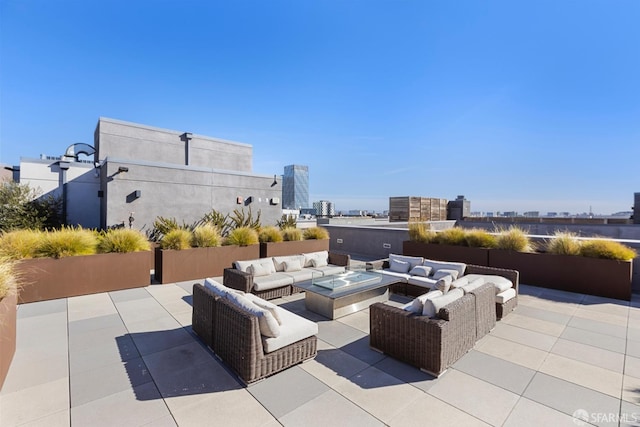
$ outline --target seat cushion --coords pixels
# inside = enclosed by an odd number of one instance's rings
[[[446,262],[438,261],[427,259],[425,259],[422,264],[422,265],[430,267],[435,271],[443,269],[454,270],[458,271],[458,277],[462,277],[466,268],[466,264],[457,262]]]
[[[404,306],[403,309],[406,311],[410,311],[417,314],[422,315],[423,313],[425,301],[429,299],[444,295],[441,291],[437,290],[433,290],[426,293],[417,297],[412,301]]]
[[[264,260],[265,259],[256,259],[252,260],[236,261],[233,264],[235,268],[243,272],[247,272],[248,267],[252,264],[260,263],[260,262]]]
[[[384,275],[396,277],[400,280],[404,282],[407,282],[412,276],[407,273],[400,273],[392,271],[388,269],[383,269],[385,270],[377,270]]]
[[[290,256],[277,256],[272,258],[276,271],[279,272],[285,271],[288,266],[291,271],[297,271],[301,269],[304,262],[304,257],[301,255],[292,255]]]
[[[417,286],[424,287],[426,292],[427,290],[431,290],[435,289],[435,286],[437,281],[432,279],[433,278],[428,278],[420,276],[410,276],[407,281],[409,284]]]
[[[315,267],[311,268],[311,270],[322,273],[324,276],[343,273],[347,270],[344,266],[338,266],[331,264],[328,265],[320,267]]]
[[[278,337],[270,337],[262,336],[263,348],[266,353],[272,352],[279,349],[295,343],[301,340],[318,334],[318,328],[317,324],[278,306],[279,315],[282,320],[280,327],[280,333]]]
[[[467,277],[465,276],[464,276],[452,281],[450,288],[459,288],[464,286],[468,284],[469,282]]]
[[[301,282],[306,280],[310,280],[312,279],[314,274],[318,275],[318,272],[313,269],[308,268],[304,268],[299,271],[285,272],[283,272],[287,275],[293,278],[294,283]]]
[[[259,327],[261,335],[274,338],[278,337],[281,332],[281,327],[270,311],[262,308],[253,303],[246,295],[243,295],[234,293],[230,293],[226,295],[227,302],[228,301],[239,309],[257,317],[258,319]]]
[[[292,276],[286,273],[282,272],[278,272],[265,276],[255,277],[253,278],[254,288],[257,291],[262,291],[281,287],[289,285],[292,285],[294,281]]]
[[[424,304],[423,315],[431,317],[437,317],[440,309],[451,303],[464,296],[463,289],[457,288],[452,290],[446,294],[430,299],[426,300]]]
[[[432,271],[431,267],[423,266],[419,265],[412,268],[409,272],[410,275],[414,276],[429,277]]]
[[[496,289],[496,294],[500,293],[508,289],[513,287],[513,283],[508,279],[504,277],[497,275],[470,274],[465,276],[470,282],[478,278],[482,278],[486,283],[493,283]]]
[[[451,276],[452,281],[456,279],[460,276],[459,272],[457,270],[449,269],[440,269],[435,271],[432,275],[433,280],[438,280],[447,276]]]
[[[496,295],[496,303],[503,304],[508,301],[512,299],[516,296],[516,291],[514,288],[510,288]]]
[[[484,281],[481,277],[480,279],[476,279],[460,287],[464,292],[466,294],[473,291],[486,283]]]
[[[391,264],[392,261],[395,260],[403,262],[408,262],[409,264],[409,269],[408,271],[417,266],[422,264],[422,263],[424,259],[421,257],[410,256],[394,254],[389,254],[389,263]]]

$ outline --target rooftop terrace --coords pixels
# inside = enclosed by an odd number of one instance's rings
[[[420,421],[433,425],[495,426],[586,425],[581,419],[596,425],[640,425],[640,295],[627,302],[521,285],[520,305],[438,379],[368,348],[369,313],[366,309],[332,322],[306,310],[302,294],[274,301],[287,308],[319,323],[318,357],[246,388],[191,331],[191,281],[21,305],[18,311],[18,341],[15,356],[0,396],[0,425],[5,426],[156,426],[229,425],[264,426],[413,425]],[[402,304],[407,300],[393,294],[391,304]]]

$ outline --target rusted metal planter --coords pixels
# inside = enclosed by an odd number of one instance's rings
[[[264,258],[276,256],[284,256],[321,251],[329,251],[330,239],[322,239],[318,240],[310,239],[312,240],[271,242],[260,243],[260,258]]]
[[[147,286],[150,284],[149,251],[128,253],[111,253],[68,257],[59,259],[47,258],[39,258],[22,260],[15,266],[23,284],[20,290],[18,300],[19,304],[83,295]]]
[[[490,249],[484,248],[470,247],[430,243],[424,243],[412,241],[403,241],[403,255],[418,256],[430,259],[443,261],[464,262],[462,263],[484,266],[489,266],[489,253]]]
[[[493,249],[489,255],[489,263],[491,267],[514,269],[520,271],[520,283],[547,288],[625,300],[630,300],[632,292],[632,262],[564,255],[559,255],[543,253],[525,253]]]
[[[0,390],[1,390],[15,352],[16,346],[16,331],[17,297],[16,292],[4,297],[0,302]]]
[[[205,248],[194,248],[182,250],[170,250],[156,249],[155,280],[163,284],[189,280],[223,276],[224,269],[232,266],[233,261],[256,259],[260,257],[260,246],[256,244],[247,246],[225,246]]]

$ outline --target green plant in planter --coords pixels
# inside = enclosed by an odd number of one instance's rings
[[[282,229],[282,234],[284,242],[285,241],[299,241],[303,240],[303,234],[301,229],[291,227],[287,227],[287,228]]]
[[[283,214],[281,220],[277,221],[276,225],[282,230],[286,228],[295,228],[297,227],[297,223],[296,219],[294,215],[289,215]]]
[[[63,229],[43,232],[36,253],[38,257],[46,257],[59,258],[71,256],[86,255],[96,254],[98,242],[98,237],[96,232],[84,229],[80,227],[76,228],[72,227],[63,227]]]
[[[261,229],[259,233],[259,240],[261,243],[272,242],[282,242],[283,238],[281,230],[277,227],[273,226],[269,226]]]
[[[191,246],[196,247],[216,247],[221,245],[222,241],[219,231],[217,227],[211,224],[204,224],[198,226],[194,228],[192,235]]]
[[[230,232],[225,241],[225,245],[230,245],[247,246],[252,245],[260,243],[259,242],[258,232],[254,228],[250,227],[238,227],[231,231]]]
[[[429,225],[421,222],[412,222],[408,224],[409,236],[409,240],[422,243],[434,243],[436,238],[436,233],[430,229]]]
[[[192,232],[186,229],[177,228],[169,231],[163,237],[160,243],[162,249],[167,249],[180,250],[189,249],[191,246]]]
[[[521,252],[533,252],[534,249],[528,236],[522,229],[513,226],[505,230],[501,230],[496,239],[496,248],[505,250],[509,250]]]
[[[567,231],[566,232],[556,231],[553,238],[548,241],[546,245],[546,250],[548,253],[562,255],[580,255],[581,251],[581,242],[577,239],[575,234]]]
[[[18,283],[17,274],[14,267],[14,261],[7,258],[0,258],[0,301],[7,296],[8,296],[17,291],[17,287]]]
[[[101,233],[98,246],[98,252],[103,253],[126,253],[150,250],[150,244],[145,235],[139,231],[134,229],[122,229],[112,229]]]
[[[329,234],[327,230],[322,227],[311,227],[303,230],[303,240],[320,240],[329,238]]]
[[[204,217],[200,220],[200,224],[204,224],[211,225],[217,228],[219,236],[224,236],[228,234],[229,229],[228,220],[228,215],[224,215],[214,209],[213,210],[203,216]]]
[[[244,209],[239,210],[235,209],[232,214],[228,216],[228,220],[227,224],[230,229],[245,228],[245,227],[254,229],[256,231],[260,229],[261,226],[260,221],[261,213],[260,209],[254,219],[251,207],[249,207],[248,211],[245,215]]]
[[[15,260],[33,258],[37,256],[37,249],[43,234],[41,231],[26,229],[14,230],[10,232],[6,232],[0,235],[0,256]]]
[[[454,227],[441,231],[437,234],[435,239],[437,243],[442,244],[460,246],[467,246],[466,234],[465,230],[459,227]]]
[[[635,250],[618,242],[607,240],[595,239],[582,242],[580,249],[580,254],[586,257],[599,258],[625,261],[629,261],[635,258],[637,254]]]
[[[475,228],[466,230],[466,237],[465,237],[468,247],[491,248],[495,248],[497,244],[496,236],[483,229]]]

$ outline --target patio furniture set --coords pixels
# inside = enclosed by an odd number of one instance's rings
[[[272,303],[267,300],[304,291],[307,309],[333,319],[370,307],[370,346],[374,349],[437,376],[473,347],[476,341],[488,333],[497,322],[517,306],[518,271],[438,261],[392,254],[386,259],[368,263],[363,271],[349,271],[350,256],[325,251],[304,254],[234,262],[232,267],[224,270],[223,285],[210,279],[193,287],[193,330],[247,385],[314,357],[317,352],[317,324]],[[416,297],[401,308],[387,304],[390,291]]]

